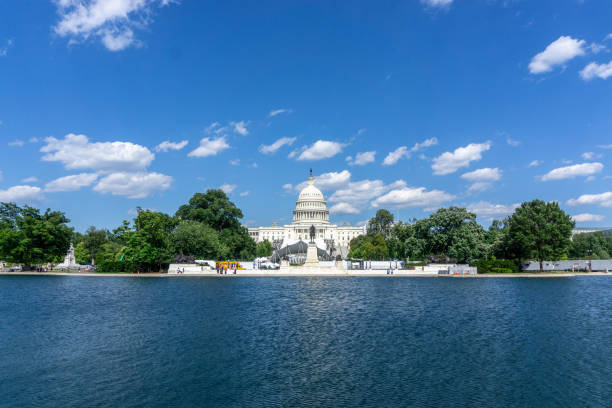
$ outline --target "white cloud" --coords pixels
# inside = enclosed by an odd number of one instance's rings
[[[36,137],[33,137],[28,140],[31,143],[37,143],[41,140],[40,139]]]
[[[0,190],[0,202],[13,202],[17,203],[24,202],[39,201],[43,199],[42,189],[35,186],[23,185],[11,187],[5,190]]]
[[[489,182],[476,182],[472,184],[471,184],[467,192],[472,193],[485,191],[492,187],[493,183]]]
[[[42,156],[44,161],[54,161],[61,162],[66,169],[89,169],[100,171],[116,172],[121,171],[138,171],[147,168],[156,156],[146,147],[128,142],[102,142],[90,143],[85,135],[68,134],[62,140],[51,137],[45,139],[45,144],[40,150],[47,155]]]
[[[330,158],[341,152],[345,145],[337,142],[321,140],[319,140],[310,146],[306,146],[302,147],[301,152],[296,160],[301,161],[312,161],[325,159]],[[294,157],[299,152],[295,151],[288,157]]]
[[[366,180],[368,179],[349,183],[344,187],[334,192],[329,199],[330,202],[342,203],[340,202],[348,203],[356,208],[360,208],[365,206],[371,200],[382,195],[390,190],[402,188],[406,186],[406,184],[403,180],[399,180],[387,185],[386,186],[382,180]]]
[[[234,166],[238,166],[240,163],[240,159],[232,159],[231,161],[230,159],[230,164]]]
[[[396,164],[399,160],[405,157],[407,158],[411,156],[408,150],[407,146],[401,146],[399,147],[393,151],[388,153],[388,154],[385,158],[382,163],[384,166],[388,166]]]
[[[154,192],[168,189],[173,181],[173,177],[154,172],[150,173],[142,172],[133,173],[121,172],[116,172],[104,176],[93,188],[94,191],[104,194],[109,193],[113,195],[124,196],[131,199],[142,198],[149,196]]]
[[[448,7],[452,4],[453,0],[421,0],[421,3],[424,4],[429,7],[438,8],[443,8]]]
[[[316,187],[323,191],[334,190],[344,186],[350,181],[351,174],[348,170],[344,170],[340,172],[332,172],[324,173],[315,177],[314,178],[314,183]],[[307,182],[303,182],[295,186],[295,191],[301,191],[307,184]]]
[[[268,115],[268,117],[274,117],[278,115],[285,114],[289,114],[293,112],[292,109],[278,109],[274,110],[271,110]]]
[[[595,222],[602,221],[605,217],[601,215],[588,213],[580,213],[582,214],[573,215],[572,218],[575,222],[579,223],[586,222]]]
[[[35,183],[39,181],[40,180],[36,177],[32,176],[22,179],[21,181],[25,183]],[[0,179],[1,181],[1,177]]]
[[[529,65],[530,74],[540,74],[552,71],[555,66],[564,64],[577,56],[585,55],[585,41],[574,39],[568,36],[562,36],[547,46],[545,50],[535,55]]]
[[[287,192],[291,192],[293,189],[293,185],[289,183],[287,183],[282,186],[282,188]]]
[[[531,167],[536,167],[542,164],[542,162],[538,160],[534,160],[530,162],[528,166]]]
[[[13,141],[8,143],[8,146],[17,147],[22,147],[24,145],[24,141],[20,140],[15,140]]]
[[[473,182],[482,181],[486,181],[490,182],[500,180],[502,171],[498,168],[481,168],[483,169],[478,169],[471,172],[465,173],[460,177],[464,179]]]
[[[131,29],[127,28],[121,31],[113,30],[104,30],[101,41],[106,48],[111,51],[119,51],[124,49],[135,43],[134,33]]]
[[[612,144],[607,144],[609,145],[599,145],[596,147],[603,149],[612,149]]]
[[[593,159],[595,155],[594,152],[585,152],[580,156],[584,159],[587,160],[591,160]]]
[[[359,165],[359,166],[374,162],[375,160],[376,151],[365,151],[367,152],[363,152],[357,153],[354,159],[350,156],[349,155],[346,159],[347,163],[352,166],[355,165]]]
[[[411,148],[411,152],[416,152],[428,147],[434,146],[438,144],[438,141],[436,137],[432,137],[434,138],[427,139],[424,141],[420,143],[415,143],[415,145]]]
[[[434,175],[444,175],[454,173],[460,168],[469,166],[470,162],[480,160],[483,152],[489,150],[491,146],[491,142],[484,142],[486,143],[477,144],[473,143],[466,146],[455,149],[454,152],[445,152],[433,160],[432,168],[434,171]]]
[[[444,202],[454,199],[454,196],[443,191],[438,190],[426,191],[424,187],[410,188],[412,187],[403,187],[405,188],[395,189],[376,199],[372,203],[373,207],[403,208],[422,207],[436,207]]]
[[[13,40],[12,39],[8,39],[5,44],[4,46],[0,47],[0,57],[5,57],[8,53],[9,48],[11,48],[13,44]],[[1,121],[0,123],[1,125]]]
[[[477,192],[484,191],[488,189],[492,186],[492,182],[497,181],[501,178],[502,171],[497,168],[482,168],[462,175],[461,178],[473,182],[473,184],[469,187],[468,192]]]
[[[85,41],[91,38],[98,38],[109,51],[119,51],[138,43],[134,36],[132,28],[145,28],[151,21],[151,16],[154,9],[164,6],[173,2],[172,0],[54,0],[60,20],[53,28],[57,36],[70,38],[70,44]]]
[[[360,213],[360,210],[348,203],[343,202],[334,205],[329,208],[330,213],[335,214],[356,214]]]
[[[219,188],[227,194],[229,195],[230,194],[235,190],[237,186],[232,184],[224,183],[224,184],[219,187]]]
[[[606,35],[605,40],[612,40],[612,33],[610,33]]]
[[[98,175],[94,173],[80,173],[82,174],[71,175],[62,177],[54,180],[50,182],[45,185],[45,192],[60,192],[77,191],[81,189],[81,187],[89,186],[97,180]]]
[[[160,152],[166,152],[170,150],[180,150],[184,148],[188,143],[187,139],[180,142],[176,142],[164,141],[155,147],[155,151]]]
[[[383,165],[387,166],[396,164],[400,159],[405,158],[409,158],[412,153],[419,151],[425,148],[433,146],[438,144],[438,140],[434,137],[426,140],[420,143],[416,143],[409,151],[407,146],[401,146],[396,149],[388,154],[383,161]]]
[[[593,79],[597,77],[602,79],[606,79],[612,75],[612,61],[608,62],[610,63],[604,64],[598,64],[594,62],[587,65],[584,69],[580,71],[580,75],[584,81],[588,81]]]
[[[586,205],[599,205],[603,207],[612,207],[612,191],[599,194],[587,194],[579,196],[577,199],[571,199],[567,201],[567,204],[571,206]]]
[[[580,156],[584,159],[587,160],[592,160],[597,158],[601,158],[602,156],[603,155],[599,154],[593,152],[585,152]]]
[[[234,132],[235,132],[243,136],[245,136],[249,134],[247,127],[247,125],[250,123],[245,121],[240,121],[238,122],[230,122],[230,124],[233,128]]]
[[[521,143],[521,141],[513,139],[509,137],[507,137],[506,140],[507,144],[513,147],[516,147],[520,145]]]
[[[608,51],[608,49],[606,45],[595,43],[593,43],[588,46],[589,51],[593,53],[593,54],[597,54],[603,51]]]
[[[199,147],[194,150],[187,155],[193,157],[206,157],[216,155],[220,152],[229,148],[230,146],[227,142],[225,136],[214,138],[208,138],[208,137],[201,139]]]
[[[250,191],[246,190],[248,191],[241,192],[239,195],[242,197],[248,196],[250,193]]]
[[[217,135],[223,133],[227,131],[227,127],[223,126],[220,126],[220,123],[215,121],[203,130],[203,133],[208,134],[215,134]]]
[[[494,204],[489,202],[482,201],[468,205],[467,210],[471,212],[484,219],[489,220],[496,218],[502,218],[512,214],[516,208],[520,206],[519,204],[504,205],[502,204]]]
[[[600,173],[604,167],[602,163],[595,162],[593,163],[585,163],[568,166],[554,169],[549,172],[541,177],[541,181],[558,180],[578,177],[581,176],[589,176],[595,174]]]
[[[367,130],[366,128],[362,128],[357,131],[357,135],[361,135],[365,133]]]
[[[269,154],[274,153],[283,146],[288,145],[286,146],[291,146],[295,141],[297,137],[284,137],[277,140],[270,145],[263,145],[263,144],[259,146],[259,151],[264,154]]]

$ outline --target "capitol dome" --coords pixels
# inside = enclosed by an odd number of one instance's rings
[[[306,187],[303,188],[299,195],[296,203],[296,207],[293,213],[293,223],[299,223],[309,224],[318,223],[329,223],[329,213],[322,193],[314,184],[314,180],[311,169],[309,178]]]
[[[314,182],[309,179],[308,185],[299,193],[298,201],[324,201],[324,197],[322,193],[313,183]]]

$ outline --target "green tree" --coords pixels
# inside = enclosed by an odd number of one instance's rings
[[[256,242],[250,237],[246,228],[239,226],[239,228],[229,228],[223,229],[219,235],[220,246],[219,259],[251,260],[254,259],[256,252]]]
[[[90,226],[85,233],[82,238],[83,247],[89,255],[90,260],[92,265],[95,265],[97,255],[102,248],[104,244],[108,241],[110,233],[107,230],[97,229],[93,226]]]
[[[509,241],[520,259],[525,259],[525,255],[536,259],[540,265],[540,272],[543,272],[543,260],[558,260],[567,254],[570,244],[571,232],[575,224],[569,215],[560,208],[557,202],[545,202],[541,200],[534,200],[529,202],[525,202],[517,208],[509,220]]]
[[[89,253],[85,248],[84,244],[81,240],[75,247],[74,245],[74,251],[75,261],[80,264],[87,263],[91,261],[91,258]]]
[[[594,233],[589,233],[577,234],[573,236],[569,250],[569,257],[573,259],[610,259],[610,248],[612,248],[612,237],[605,236],[600,232],[596,232]]]
[[[239,221],[243,216],[242,212],[227,196],[221,189],[211,189],[204,193],[195,193],[189,201],[189,203],[181,206],[176,213],[176,217],[182,220],[189,220],[204,223],[219,232],[225,229],[239,230],[241,226]]]
[[[369,220],[367,231],[367,235],[374,235],[379,234],[386,238],[390,237],[391,230],[394,221],[394,217],[388,210],[384,209],[379,209],[376,213],[375,217]]]
[[[194,221],[181,221],[172,233],[172,242],[175,255],[181,253],[185,255],[192,255],[199,259],[213,259],[217,257],[219,248],[219,237],[217,232],[212,228],[200,222]]]
[[[350,243],[349,257],[370,260],[381,260],[388,259],[389,255],[389,250],[386,242],[384,238],[381,234],[376,234],[374,235],[366,235],[353,238]]]
[[[391,237],[387,241],[391,257],[401,259],[409,258],[412,259],[421,259],[425,256],[424,252],[425,244],[424,239],[417,237],[417,231],[415,227],[416,220],[413,220],[412,224],[409,224],[401,222],[396,223],[391,230]]]
[[[256,244],[256,257],[260,258],[261,257],[270,257],[273,253],[273,247],[271,243],[267,240],[262,241]]]
[[[420,220],[415,223],[415,237],[421,241],[423,255],[445,255],[456,259],[461,263],[469,262],[485,255],[487,250],[485,230],[477,222],[475,214],[469,212],[464,208],[451,207],[440,209],[425,219]]]
[[[157,270],[161,269],[162,265],[171,261],[172,257],[172,249],[170,239],[172,230],[175,224],[175,220],[166,214],[149,210],[144,210],[138,207],[138,213],[130,229],[123,228],[120,234],[120,241],[125,242],[122,252],[123,260],[136,266],[139,270],[148,271]]]
[[[104,244],[99,252],[98,251],[97,257],[98,263],[103,262],[116,262],[120,261],[122,253],[124,246],[117,242],[110,240]]]
[[[42,215],[38,209],[28,206],[20,207],[11,203],[0,203],[0,258],[10,262],[25,264],[42,264],[50,262],[57,262],[63,258],[68,250],[73,231],[66,225],[69,221],[62,212],[46,210]]]

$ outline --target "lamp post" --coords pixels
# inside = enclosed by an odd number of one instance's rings
[[[588,249],[587,251],[588,257],[588,261],[589,273],[592,272],[592,265],[591,267],[592,260],[591,262],[592,249]]]

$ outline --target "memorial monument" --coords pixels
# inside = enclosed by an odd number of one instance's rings
[[[314,241],[316,237],[316,229],[314,225],[311,225],[310,230],[309,228],[310,241],[307,249],[306,260],[304,264],[305,267],[319,267],[318,250],[315,242]]]
[[[56,265],[54,269],[75,269],[79,267],[79,266],[76,262],[76,261],[74,253],[74,247],[72,243],[70,243],[70,246],[66,255],[62,263]]]

